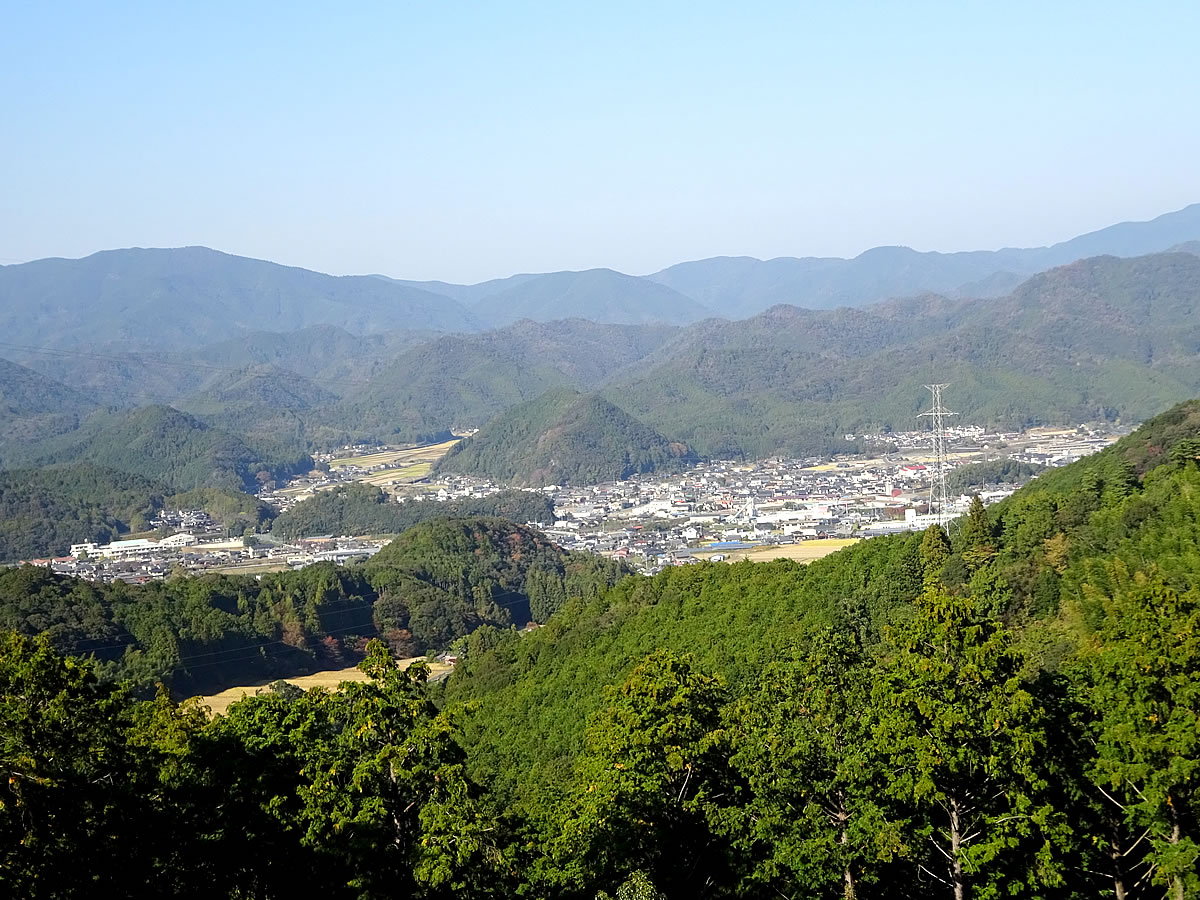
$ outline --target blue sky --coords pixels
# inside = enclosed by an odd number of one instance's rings
[[[518,272],[608,266],[636,274],[711,255],[853,255],[881,243],[947,250],[1047,244],[1121,220],[1149,218],[1200,200],[1200,67],[1195,65],[1200,3],[1069,2],[404,4],[206,3],[8,3],[1,28],[0,263],[126,246],[201,245],[326,271],[471,281]]]

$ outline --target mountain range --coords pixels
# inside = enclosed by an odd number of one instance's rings
[[[915,254],[921,264],[899,265],[915,251],[882,249],[863,256],[892,266],[872,283],[882,292],[902,276],[917,285],[936,271],[950,283],[1004,263],[985,277],[994,289],[1021,265],[1034,266],[1093,247],[1128,250],[1168,243],[1175,252],[1090,257],[1033,274],[998,297],[922,291],[882,302],[823,309],[781,303],[742,318],[698,317],[705,308],[769,299],[752,273],[821,268],[811,261],[704,261],[641,279],[606,271],[519,276],[474,286],[396,283],[382,277],[336,278],[202,250],[113,252],[84,260],[0,267],[0,316],[17,330],[2,333],[0,369],[0,467],[93,462],[152,478],[180,491],[205,484],[248,489],[305,465],[310,452],[361,439],[403,443],[445,438],[452,430],[483,429],[447,466],[470,464],[472,470],[519,481],[578,480],[598,468],[578,448],[604,446],[602,422],[620,437],[619,470],[646,453],[668,464],[678,444],[701,456],[805,455],[851,449],[885,430],[913,428],[930,379],[953,383],[947,398],[963,420],[1001,426],[1143,419],[1200,390],[1200,239],[1186,239],[1200,215],[1198,205],[1150,222],[1118,226],[1047,249],[983,254]],[[590,320],[568,314],[604,291],[618,291],[623,305],[601,305]],[[836,278],[808,299],[848,296]],[[75,285],[87,287],[71,316],[62,304]],[[742,270],[739,301],[720,271]],[[67,323],[52,337],[37,329],[57,315]],[[550,321],[527,317],[485,329],[522,309]],[[138,331],[135,324],[151,307],[164,311]],[[526,435],[523,455],[512,452],[516,434]],[[633,322],[602,321],[604,308]],[[104,295],[95,307],[86,301],[96,289]],[[39,295],[38,278],[54,284]],[[671,280],[687,294],[653,279]]]
[[[713,317],[744,319],[782,303],[812,310],[861,306],[927,292],[966,297],[1002,297],[1032,274],[1087,257],[1106,255],[1129,257],[1187,247],[1200,240],[1200,203],[1146,222],[1119,224],[1048,247],[953,253],[920,252],[904,247],[877,247],[852,259],[720,257],[681,264],[638,278],[608,269],[519,275],[473,285],[404,281],[378,276],[333,276],[201,248],[109,250],[79,260],[49,259],[0,267],[0,327],[5,355],[22,362],[45,349],[113,348],[157,353],[188,350],[261,332],[291,332],[315,326],[335,326],[356,335],[390,335],[400,332],[477,332],[527,319],[540,322],[571,318],[618,324],[687,324]]]

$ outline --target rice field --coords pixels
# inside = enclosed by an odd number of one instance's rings
[[[335,459],[330,462],[330,469],[342,468],[351,465],[366,468],[383,465],[427,463],[431,465],[443,456],[457,443],[458,438],[442,443],[398,450],[390,450],[362,456],[352,456]]]
[[[354,665],[343,668],[327,670],[307,675],[280,679],[305,690],[319,687],[335,690],[339,688],[341,684],[349,682],[364,682],[368,677]],[[229,688],[216,694],[199,698],[202,703],[210,708],[213,714],[224,714],[231,705],[244,697],[253,695],[274,681],[263,681],[255,684]],[[436,662],[431,664],[431,676],[445,675],[452,668],[444,663]],[[404,668],[426,657],[415,657],[397,661],[400,667]]]
[[[694,554],[699,558],[706,559],[716,555],[723,555],[726,562],[735,562],[745,560],[763,562],[778,559],[789,559],[804,563],[808,563],[856,543],[860,539],[854,538],[831,538],[805,541],[792,544],[777,545],[747,549],[700,551]]]
[[[427,477],[432,469],[432,462],[421,462],[370,474],[357,480],[361,482],[377,486],[382,486],[390,484],[395,481],[412,481]]]

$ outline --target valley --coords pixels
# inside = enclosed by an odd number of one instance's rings
[[[1130,4],[8,4],[0,31],[5,93],[0,210],[0,900],[1200,900],[1200,116],[1200,3]]]

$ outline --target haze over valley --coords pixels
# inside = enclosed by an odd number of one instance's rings
[[[46,900],[165,897],[175,900],[929,900],[1200,900],[1200,186],[1196,4],[697,4],[86,5],[12,4],[0,34],[5,83],[0,259],[0,897]]]

